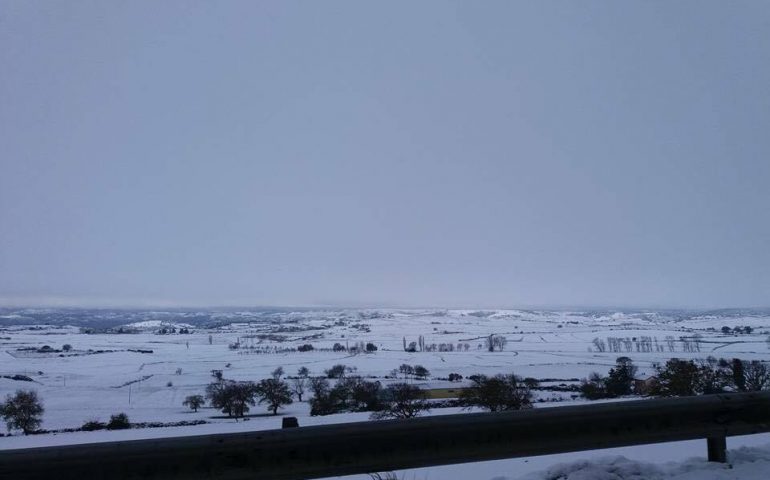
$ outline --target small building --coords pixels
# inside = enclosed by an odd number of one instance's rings
[[[634,388],[634,392],[639,395],[650,395],[658,385],[660,380],[655,376],[651,376],[645,379],[635,379],[633,384]]]

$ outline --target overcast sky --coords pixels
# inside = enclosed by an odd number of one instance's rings
[[[0,304],[135,305],[567,306],[770,306],[770,5],[767,1],[585,2],[346,2],[44,1],[0,0]]]

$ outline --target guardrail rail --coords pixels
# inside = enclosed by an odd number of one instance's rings
[[[536,409],[498,413],[475,413],[424,417],[406,420],[375,421],[248,432],[99,443],[0,451],[0,479],[219,479],[304,479],[569,452],[633,445],[706,438],[709,461],[725,461],[726,437],[770,431],[770,392],[709,395],[696,397],[655,399]]]

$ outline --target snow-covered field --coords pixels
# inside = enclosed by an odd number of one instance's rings
[[[246,422],[228,419],[208,407],[194,413],[181,404],[187,395],[203,394],[214,370],[222,370],[226,379],[259,381],[280,365],[289,376],[304,366],[315,376],[338,363],[355,368],[358,375],[375,378],[386,384],[393,381],[391,372],[403,363],[426,366],[431,377],[417,383],[426,388],[443,388],[463,386],[443,379],[453,372],[461,375],[507,373],[550,380],[543,385],[570,384],[594,371],[606,373],[619,355],[629,356],[640,368],[640,378],[653,373],[653,364],[671,358],[737,357],[748,360],[769,360],[770,312],[615,312],[423,310],[314,310],[270,312],[226,312],[215,315],[196,312],[88,312],[87,318],[65,311],[0,310],[0,397],[19,388],[36,388],[45,405],[43,429],[77,428],[89,419],[108,420],[111,414],[126,412],[132,422],[168,422],[206,420],[206,425],[114,431],[86,432],[0,437],[0,449],[121,439],[279,428],[282,416],[298,416],[300,426],[367,419],[367,413],[351,413],[310,418],[307,402],[294,402],[274,417],[257,405]],[[549,466],[544,457],[478,464],[468,467],[492,476],[512,477]],[[569,392],[538,391],[539,407],[584,401]],[[408,472],[405,478],[447,478],[449,470],[462,472],[462,466]],[[347,351],[331,351],[335,342],[350,348],[361,342],[372,343],[379,349],[373,353],[354,354]],[[508,341],[503,351],[487,352],[484,339],[491,334],[504,335]],[[697,446],[657,460],[683,459],[690,455],[703,455],[706,448],[697,441]],[[610,345],[608,338],[623,338],[619,351],[601,351],[593,341],[595,337]],[[404,352],[404,343],[418,342],[422,335],[426,351]],[[552,457],[550,462],[593,457],[593,452]],[[83,326],[101,332],[105,325],[132,333],[84,333]],[[433,409],[432,414],[460,413],[458,409]],[[296,352],[296,346],[313,344],[313,351]],[[8,379],[16,374],[28,376],[33,382]],[[656,447],[614,449],[626,453]],[[754,443],[770,443],[770,436],[761,436]],[[487,464],[504,466],[500,469],[485,470]],[[107,322],[95,328],[94,319]],[[72,346],[71,351],[60,351],[65,344]]]

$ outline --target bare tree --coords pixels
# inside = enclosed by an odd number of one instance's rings
[[[490,352],[494,352],[495,350],[502,351],[507,343],[507,338],[501,335],[491,334],[485,339],[486,348]]]
[[[302,397],[305,392],[308,385],[308,380],[307,376],[299,376],[292,379],[291,384],[291,393],[295,394],[299,402],[302,402]]]

